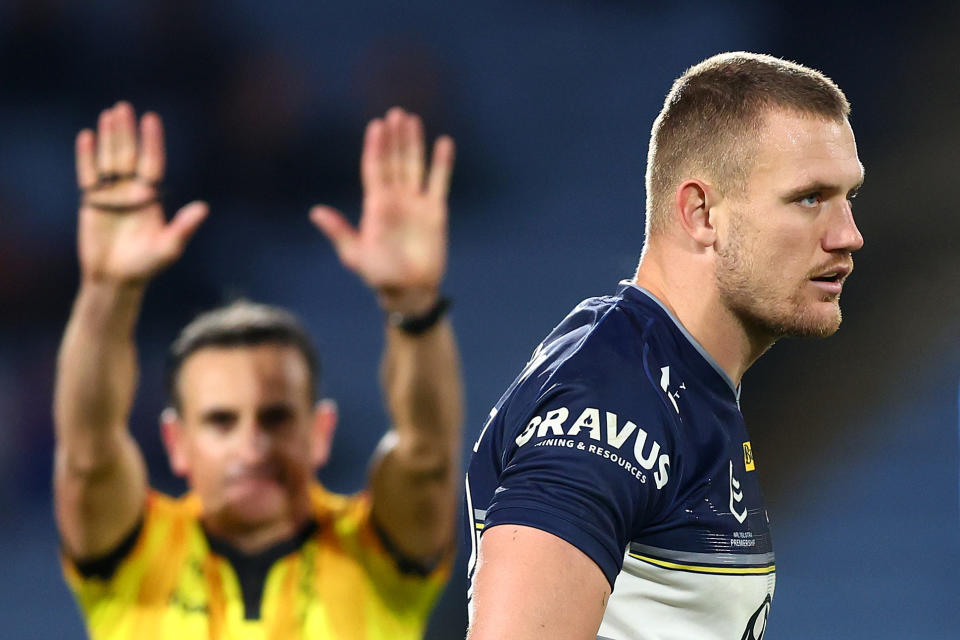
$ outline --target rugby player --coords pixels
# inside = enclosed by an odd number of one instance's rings
[[[467,476],[467,525],[470,545],[470,640],[550,638],[563,639],[758,640],[763,636],[775,585],[774,553],[749,436],[739,409],[741,376],[781,336],[831,336],[841,323],[839,297],[863,240],[852,216],[851,201],[863,180],[845,94],[818,71],[769,56],[741,52],[717,55],[690,68],[675,82],[652,129],[647,166],[646,240],[636,275],[610,295],[582,301],[537,347],[529,363],[495,406],[476,443]]]
[[[208,212],[204,202],[190,203],[168,221],[156,197],[165,162],[161,120],[150,112],[137,125],[132,105],[122,102],[100,114],[97,133],[84,129],[76,139],[76,163],[82,196],[78,237],[81,283],[59,354],[54,408],[56,428],[55,503],[66,577],[77,598],[91,638],[275,638],[418,638],[450,568],[462,407],[460,375],[454,336],[439,289],[446,262],[447,193],[453,160],[453,140],[439,137],[427,172],[421,120],[397,108],[368,124],[362,156],[363,212],[358,229],[329,207],[314,207],[310,218],[330,238],[343,264],[360,276],[375,293],[387,316],[382,381],[392,422],[374,457],[367,489],[351,496],[334,495],[315,482],[315,471],[327,461],[337,416],[333,403],[316,399],[318,368],[311,340],[289,312],[244,301],[204,314],[186,328],[170,350],[169,407],[162,416],[162,433],[173,471],[186,479],[190,492],[177,499],[150,490],[144,461],[127,425],[138,379],[134,329],[148,282],[177,258]]]

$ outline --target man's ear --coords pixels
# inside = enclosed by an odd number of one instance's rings
[[[337,403],[331,399],[321,399],[315,406],[312,432],[311,437],[311,459],[316,468],[323,467],[328,461],[338,417]]]
[[[172,472],[178,477],[187,477],[189,470],[189,458],[185,440],[184,427],[176,410],[169,406],[161,414],[161,435],[168,457]]]
[[[720,197],[711,186],[699,179],[691,178],[680,183],[675,194],[675,214],[684,232],[699,246],[705,248],[711,246],[716,242],[717,236],[715,214],[713,208],[719,203]]]

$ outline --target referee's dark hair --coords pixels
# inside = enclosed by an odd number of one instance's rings
[[[268,344],[274,344],[294,347],[301,353],[308,367],[311,393],[311,401],[316,401],[320,374],[320,364],[316,349],[307,332],[294,314],[278,307],[255,303],[242,299],[222,307],[200,314],[183,329],[168,351],[166,367],[165,384],[169,407],[181,412],[181,399],[178,387],[178,377],[183,364],[189,356],[201,349],[209,347],[219,348],[246,347]]]

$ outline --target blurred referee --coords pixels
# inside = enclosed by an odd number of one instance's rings
[[[144,460],[127,426],[137,384],[137,358],[133,335],[146,285],[177,257],[208,213],[206,203],[189,203],[167,222],[157,196],[165,161],[161,120],[150,112],[137,124],[132,105],[122,102],[101,113],[96,133],[84,129],[76,139],[76,163],[82,196],[78,237],[81,283],[59,354],[54,410],[56,429],[55,502],[66,578],[79,603],[92,639],[207,638],[211,639],[418,638],[449,572],[462,408],[460,375],[454,336],[439,289],[446,265],[447,192],[453,161],[453,141],[438,138],[428,171],[420,119],[397,108],[368,124],[362,156],[363,216],[356,230],[331,208],[314,207],[310,218],[332,241],[342,262],[374,290],[387,317],[382,379],[393,425],[379,445],[366,490],[348,497],[329,493],[315,481],[314,472],[326,462],[337,417],[333,403],[315,398],[319,366],[310,339],[292,315],[278,308],[242,302],[201,315],[183,331],[170,353],[169,406],[162,418],[163,437],[174,472],[185,478],[191,491],[177,499],[150,490]]]

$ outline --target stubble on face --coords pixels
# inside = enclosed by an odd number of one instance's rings
[[[763,250],[758,239],[744,230],[743,213],[737,212],[731,216],[728,236],[725,243],[716,247],[717,262],[716,283],[722,303],[747,329],[749,333],[774,341],[783,337],[824,338],[835,334],[843,320],[838,295],[823,293],[814,304],[808,294],[809,279],[816,271],[807,274],[793,286],[778,281],[759,257]],[[831,303],[832,309],[827,312],[814,306],[822,307],[822,303]]]

